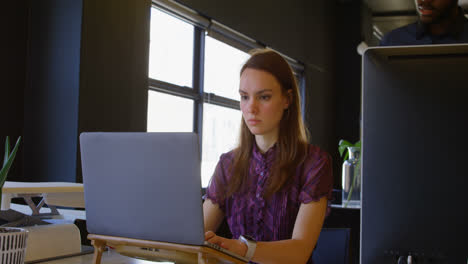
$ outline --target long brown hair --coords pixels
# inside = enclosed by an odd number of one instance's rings
[[[288,109],[286,109],[280,122],[278,140],[276,144],[276,156],[264,195],[266,199],[286,185],[298,166],[304,160],[307,150],[307,136],[301,114],[299,90],[294,75],[290,66],[282,56],[272,50],[265,49],[251,51],[251,56],[243,66],[240,72],[241,76],[246,68],[261,70],[267,72],[273,75],[281,85],[282,95],[288,97],[290,101]],[[223,197],[228,197],[237,192],[245,192],[248,184],[249,164],[251,156],[253,144],[255,144],[255,138],[246,125],[244,119],[242,119],[239,144],[234,151],[234,157],[230,170],[232,175]]]

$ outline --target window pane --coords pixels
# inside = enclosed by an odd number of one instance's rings
[[[194,27],[188,23],[165,13],[153,7],[151,10],[150,43],[149,74],[150,78],[159,80],[183,86],[192,87],[193,48],[193,41]]]
[[[148,109],[147,132],[193,132],[193,100],[183,98],[149,90],[148,99]]]
[[[217,95],[237,100],[239,100],[239,78],[240,70],[243,64],[249,58],[248,54],[235,48],[206,35],[205,48],[204,91],[208,93],[213,93]]]
[[[206,187],[208,184],[221,154],[230,151],[237,145],[241,119],[241,112],[238,110],[227,108],[205,103],[203,109],[204,114],[203,121],[203,130],[202,169],[202,187]]]

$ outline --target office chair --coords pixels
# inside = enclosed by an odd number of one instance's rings
[[[315,264],[348,264],[349,262],[350,228],[322,228],[316,247],[313,253],[312,258]]]

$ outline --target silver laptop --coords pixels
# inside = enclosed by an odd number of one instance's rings
[[[130,238],[202,246],[209,246],[243,261],[248,261],[240,256],[214,245],[206,243],[204,239],[204,229],[200,172],[200,157],[197,134],[191,133],[96,132],[95,132],[85,132],[80,135],[80,143],[86,212],[87,226],[88,232],[94,234],[126,237]]]

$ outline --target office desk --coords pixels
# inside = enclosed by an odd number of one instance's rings
[[[124,256],[112,250],[108,250],[102,254],[102,259],[101,263],[104,264],[154,264],[155,262],[137,259]],[[84,255],[65,258],[54,260],[39,262],[36,263],[40,264],[93,264],[93,253]],[[165,263],[166,264],[173,263],[171,262],[160,262],[161,264]]]

